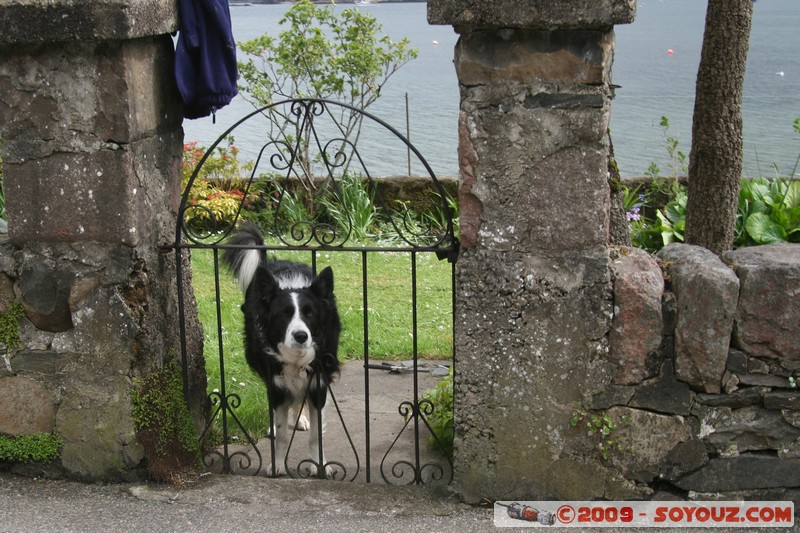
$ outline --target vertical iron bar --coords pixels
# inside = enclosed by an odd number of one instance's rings
[[[214,276],[215,285],[217,330],[220,376],[220,396],[223,431],[223,473],[230,473],[228,441],[228,411],[229,407],[226,389],[222,324],[220,297],[221,295],[219,270],[219,248],[213,248]]]
[[[368,366],[369,362],[368,295],[367,274],[367,251],[361,251],[362,267],[362,296],[363,318],[363,336],[364,370],[365,398],[364,402],[365,408],[365,452],[366,482],[370,483],[371,476],[370,437],[369,378],[369,370]]]
[[[415,474],[415,484],[422,484],[421,474],[419,422],[420,413],[418,371],[418,339],[417,306],[417,274],[416,251],[411,251],[412,314],[412,344],[413,366],[413,394],[414,406],[413,410],[414,424]]]

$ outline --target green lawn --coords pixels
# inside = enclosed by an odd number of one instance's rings
[[[236,393],[241,399],[241,406],[234,411],[242,424],[254,438],[266,435],[268,427],[268,411],[265,387],[245,363],[243,352],[241,304],[242,296],[230,273],[222,266],[219,275],[219,299],[215,287],[214,251],[196,248],[192,253],[193,282],[205,338],[204,349],[210,391],[221,389],[217,304],[222,334],[227,394]],[[366,252],[369,335],[368,350],[370,359],[410,359],[413,353],[411,253],[388,252]],[[438,260],[433,253],[416,253],[417,284],[417,350],[420,358],[449,359],[452,355],[452,311],[451,264]],[[317,269],[333,266],[337,302],[343,325],[339,351],[340,359],[363,359],[365,354],[363,318],[362,252],[336,251],[317,252]],[[311,252],[280,251],[275,254],[278,258],[311,263]],[[221,438],[221,422],[216,421],[217,438]],[[231,435],[242,435],[238,432],[229,421]]]

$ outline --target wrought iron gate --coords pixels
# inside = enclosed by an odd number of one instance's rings
[[[373,115],[346,105],[316,98],[283,101],[254,111],[229,128],[198,160],[184,188],[175,235],[183,361],[187,367],[186,316],[187,296],[184,292],[183,254],[204,254],[212,266],[215,303],[214,327],[206,323],[206,342],[215,341],[219,359],[219,385],[210,393],[211,417],[202,436],[207,453],[203,461],[210,470],[275,476],[274,436],[248,433],[237,412],[243,402],[236,386],[248,381],[263,386],[253,374],[248,377],[226,375],[226,361],[244,360],[243,353],[226,353],[226,339],[242,319],[238,308],[228,317],[221,287],[230,276],[219,269],[219,255],[239,219],[256,220],[268,237],[263,249],[279,258],[308,261],[314,270],[344,253],[360,268],[360,280],[346,285],[337,279],[336,294],[341,303],[342,293],[354,291],[359,304],[340,311],[358,316],[355,336],[361,331],[360,353],[340,354],[356,358],[345,363],[345,369],[358,368],[358,381],[331,385],[325,434],[319,456],[294,462],[297,446],[292,446],[284,460],[289,476],[328,476],[334,479],[376,481],[375,469],[385,483],[418,484],[452,480],[452,463],[448,454],[432,452],[428,441],[441,444],[441,436],[433,433],[429,422],[436,410],[445,408],[423,397],[423,382],[431,372],[453,364],[452,339],[454,265],[458,255],[458,242],[453,222],[453,205],[439,180],[418,150],[401,133]],[[420,270],[433,264],[447,265],[449,300],[448,360],[444,365],[419,359],[420,328],[427,318],[420,316]],[[375,344],[369,330],[385,306],[410,305],[408,362],[374,360]],[[413,161],[425,179],[412,198],[388,199],[369,162],[397,152],[408,155],[410,175]],[[370,278],[371,264],[387,254],[408,258],[408,271],[391,274],[408,282],[408,301],[376,302],[374,283]],[[376,423],[381,406],[395,393],[406,395],[393,408],[392,422]],[[214,176],[214,170],[227,164],[242,174],[241,180],[231,180],[229,172]],[[233,148],[232,134],[257,139]],[[408,379],[390,395],[387,379]],[[381,230],[366,241],[365,231]],[[303,469],[309,463],[328,468]],[[352,188],[354,181],[366,185],[360,189]],[[363,413],[348,406],[359,407],[363,400]],[[291,443],[300,439],[296,429]],[[238,160],[252,160],[241,166]]]

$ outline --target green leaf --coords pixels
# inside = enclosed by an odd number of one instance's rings
[[[749,236],[758,244],[765,244],[777,242],[787,242],[786,230],[771,220],[769,216],[763,213],[753,213],[747,220],[745,224],[746,230]]]

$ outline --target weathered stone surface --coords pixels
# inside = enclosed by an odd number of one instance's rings
[[[471,222],[478,225],[476,243],[500,252],[513,251],[552,256],[607,244],[610,195],[607,179],[607,111],[593,108],[561,109],[530,108],[525,105],[526,98],[545,89],[528,84],[504,83],[472,87],[467,90],[461,106],[466,115],[464,131],[470,136],[461,143],[475,148],[475,163],[471,169],[475,182],[468,191],[481,206],[479,219]],[[569,205],[571,216],[564,220],[562,213],[563,205]],[[602,92],[603,88],[585,88],[575,90]],[[499,102],[499,105],[486,106],[485,101]]]
[[[735,330],[735,346],[752,355],[777,357],[788,370],[800,369],[800,328],[797,321],[800,316],[800,244],[781,243],[761,246],[741,248],[724,254],[724,259],[734,270],[740,279],[741,289],[736,315]]]
[[[6,179],[13,179],[18,171],[21,181],[29,180],[35,167],[18,165],[55,154],[63,154],[65,164],[68,153],[108,151],[116,153],[121,157],[130,143],[180,127],[181,111],[178,94],[172,77],[157,74],[172,69],[174,52],[170,36],[120,43],[71,43],[53,47],[15,48],[3,52],[3,61],[0,65],[0,132],[3,138],[2,152]],[[60,177],[82,172],[93,174],[83,178],[105,183],[116,178],[111,167],[99,177],[95,173],[106,170],[88,159],[85,171],[83,159],[67,168],[55,164],[53,171]],[[39,182],[41,195],[50,195],[49,182]],[[26,72],[24,83],[19,81],[18,72]],[[10,228],[12,241],[17,218]],[[61,195],[59,186],[52,192],[54,196]],[[93,190],[96,194],[100,192],[96,185]],[[57,214],[51,210],[48,217]],[[100,78],[102,83],[93,83]]]
[[[40,433],[48,433],[52,431],[56,409],[53,396],[44,385],[26,377],[18,376],[0,377],[0,430],[0,434],[13,435],[11,436]]]
[[[762,450],[779,450],[787,443],[793,442],[800,437],[800,430],[785,421],[780,411],[766,410],[756,406],[749,406],[738,409],[731,409],[726,407],[714,408],[695,408],[700,422],[700,435],[708,445],[727,455]]]
[[[726,368],[733,373],[738,374],[744,374],[748,373],[748,364],[749,356],[745,353],[739,350],[734,349],[730,349],[726,363]]]
[[[41,351],[37,350],[23,349],[15,354],[11,361],[11,365],[15,373],[21,373],[25,374],[30,373],[38,374],[45,376],[54,377],[56,372],[60,370],[62,357],[59,354],[52,351]]]
[[[676,445],[664,459],[663,463],[660,467],[660,475],[671,482],[687,473],[698,469],[708,462],[708,456],[705,446],[701,440],[692,438]]]
[[[17,287],[19,298],[29,320],[39,329],[50,332],[66,331],[72,328],[72,323],[68,301],[70,288],[75,276],[74,272],[53,261],[39,259],[38,261],[32,260],[22,264],[20,271],[20,277]]]
[[[56,0],[45,2],[34,0],[10,0],[0,4],[0,25],[3,29],[0,39],[0,45],[82,40],[129,39],[152,35],[172,33],[178,29],[177,3],[160,0],[95,0],[88,2],[77,0]]]
[[[740,375],[736,374],[740,385],[745,385],[771,387],[788,387],[788,382],[787,378],[770,374],[744,374]]]
[[[800,459],[782,459],[771,457],[743,455],[738,457],[711,459],[707,465],[675,481],[676,485],[685,490],[700,492],[726,492],[742,490],[800,486]]]
[[[628,405],[632,407],[651,410],[659,413],[685,415],[689,415],[692,402],[692,394],[687,384],[676,380],[672,362],[668,361],[663,364],[661,373],[658,377],[647,381],[637,387]]]
[[[642,482],[649,482],[658,475],[659,470],[666,458],[679,443],[689,440],[690,432],[688,425],[682,417],[661,415],[638,409],[623,407],[613,407],[606,412],[616,421],[618,429],[615,434],[624,450],[611,452],[612,461],[623,470],[627,478]]]
[[[716,393],[720,391],[722,379],[725,368],[738,295],[739,283],[733,271],[721,262],[715,254],[701,247],[682,244],[671,244],[660,251],[657,256],[668,263],[672,291],[676,296],[677,316],[675,332],[675,369],[678,379],[703,392]]]
[[[605,410],[613,406],[626,406],[635,392],[635,387],[629,386],[616,386],[612,385],[602,391],[597,393],[592,396],[591,401],[588,407],[594,410]]]
[[[136,440],[128,394],[132,384],[126,376],[85,379],[76,374],[64,383],[64,400],[58,410],[55,427],[64,442],[61,455],[62,464],[72,476],[87,479],[119,479],[124,477],[124,473],[139,464],[143,457],[143,450]]]
[[[634,19],[636,4],[635,0],[575,0],[556,2],[545,0],[504,0],[489,2],[482,2],[478,0],[428,0],[428,20],[430,24],[451,24],[458,30],[462,27],[531,28],[543,29],[564,28],[609,28],[614,25],[630,23]]]
[[[614,276],[614,316],[609,338],[611,359],[619,365],[613,382],[618,385],[633,385],[657,374],[656,352],[662,341],[662,299],[664,283],[660,267],[648,253],[639,248],[620,248],[619,256],[611,263]]]
[[[496,253],[479,248],[463,251],[457,264],[459,309],[456,324],[457,364],[455,421],[459,436],[454,464],[460,489],[468,500],[490,493],[520,496],[533,489],[529,479],[547,479],[546,485],[536,485],[540,495],[583,495],[622,491],[626,483],[611,474],[597,476],[597,465],[583,458],[568,439],[570,412],[562,407],[582,400],[583,393],[590,395],[603,389],[610,379],[605,336],[610,326],[610,280],[607,252],[601,248],[582,253],[550,258],[519,254],[503,254],[499,261]],[[573,473],[595,471],[595,478],[591,485],[581,484]],[[556,461],[568,475],[558,476],[547,475]],[[537,420],[536,424],[518,424],[519,419]]]
[[[458,42],[455,53],[457,74],[460,83],[467,86],[506,81],[514,81],[522,83],[540,82],[552,84],[559,83],[597,85],[609,82],[613,33],[597,31],[566,31],[558,32],[503,29],[471,32],[462,36]],[[541,92],[530,95],[525,101],[526,107],[562,108],[566,109],[584,107],[602,108],[605,103],[603,94],[596,92],[582,92],[565,90],[557,92]]]
[[[764,394],[764,407],[768,409],[786,409],[796,411],[800,411],[800,391],[771,391]]]
[[[755,387],[751,387],[738,390],[729,394],[699,394],[695,396],[698,403],[705,405],[717,407],[728,407],[736,409],[743,407],[760,404],[766,389]]]

